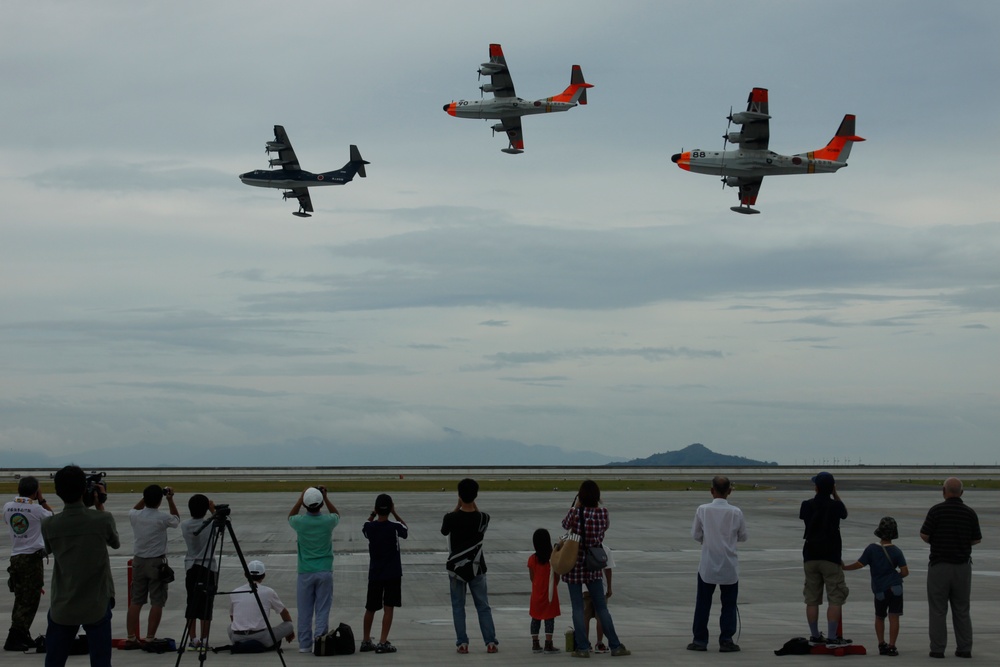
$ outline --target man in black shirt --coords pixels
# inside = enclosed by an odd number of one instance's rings
[[[800,518],[805,524],[803,554],[805,581],[803,590],[807,619],[810,629],[810,644],[825,644],[832,649],[852,643],[841,636],[842,606],[846,601],[849,592],[842,568],[842,544],[839,526],[841,520],[847,518],[847,509],[837,493],[834,476],[828,472],[822,472],[812,478],[816,492],[814,498],[802,502],[800,510]],[[818,626],[819,606],[823,601],[824,587],[827,595],[827,636],[823,635]]]
[[[929,613],[930,657],[943,658],[947,642],[947,613],[950,604],[955,635],[957,657],[970,658],[973,637],[970,613],[971,581],[971,547],[981,541],[982,537],[977,513],[962,502],[963,486],[959,479],[953,477],[945,480],[942,490],[944,501],[930,508],[920,531],[921,540],[930,544],[930,559],[927,577],[927,594]]]
[[[466,477],[458,485],[459,501],[454,510],[444,516],[441,531],[449,540],[449,557],[447,563],[449,577],[453,617],[456,633],[456,644],[458,653],[465,654],[469,652],[469,640],[466,629],[465,603],[466,589],[470,590],[477,611],[480,628],[488,653],[498,653],[498,647],[492,613],[488,600],[486,573],[487,569],[482,551],[482,544],[490,518],[488,514],[480,512],[475,502],[478,495],[479,484],[474,480]]]

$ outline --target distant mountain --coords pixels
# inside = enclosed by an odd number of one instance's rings
[[[777,462],[768,462],[751,459],[745,457],[722,454],[714,452],[703,445],[697,443],[687,446],[681,450],[654,454],[648,457],[640,459],[635,459],[625,462],[613,462],[606,465],[613,466],[620,466],[695,467],[702,467],[777,466]]]

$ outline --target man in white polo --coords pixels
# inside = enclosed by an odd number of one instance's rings
[[[249,582],[237,588],[230,595],[230,607],[231,625],[229,629],[230,642],[234,644],[252,641],[258,642],[266,648],[274,645]],[[261,583],[266,575],[266,568],[263,562],[256,560],[248,562],[249,577],[256,585],[257,593],[264,609],[269,616],[272,610],[280,615],[283,622],[272,627],[274,638],[279,644],[282,637],[290,644],[295,638],[291,615],[273,589]]]

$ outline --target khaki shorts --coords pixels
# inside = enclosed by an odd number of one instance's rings
[[[163,561],[163,557],[151,558],[136,557],[133,560],[133,578],[130,603],[134,605],[144,605],[148,598],[152,607],[164,607],[167,600],[167,584],[159,580],[159,566]]]
[[[823,603],[823,590],[825,586],[829,605],[841,606],[846,602],[849,592],[841,565],[823,560],[804,561],[805,581],[803,591],[804,600],[807,605],[819,605]]]

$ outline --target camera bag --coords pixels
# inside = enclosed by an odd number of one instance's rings
[[[350,626],[344,623],[340,623],[338,627],[318,637],[314,638],[313,647],[313,655],[318,656],[347,655],[355,653],[356,646],[353,631]]]

